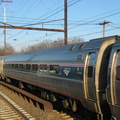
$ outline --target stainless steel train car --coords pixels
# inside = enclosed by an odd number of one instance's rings
[[[109,36],[111,37],[100,38],[91,40],[88,42],[82,43],[78,43],[70,45],[62,46],[53,48],[45,49],[17,54],[1,57],[0,66],[0,70],[1,78],[7,82],[11,82],[17,83],[20,88],[28,87],[34,90],[39,90],[41,97],[54,102],[60,101],[65,108],[81,114],[88,117],[88,120],[91,120],[93,116],[96,116],[96,119],[101,120],[109,120],[113,119],[120,120],[120,88],[119,83],[120,85],[120,41],[119,36]]]

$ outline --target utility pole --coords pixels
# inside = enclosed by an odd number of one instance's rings
[[[106,37],[106,24],[111,23],[111,22],[103,20],[105,21],[102,23],[97,24],[99,25],[103,25],[103,37]]]
[[[67,12],[67,8],[68,8],[67,4],[67,0],[64,0],[64,32],[65,30],[64,35],[64,45],[67,45],[68,43],[68,32],[67,28],[68,30],[67,23],[68,25],[67,20],[67,16],[68,18]]]
[[[6,55],[6,28],[4,28],[4,55]],[[6,26],[6,7],[4,7],[4,26]]]
[[[0,12],[4,12],[4,32],[3,30],[4,38],[4,55],[6,55],[6,27],[5,29],[6,23],[6,8],[5,6],[3,11],[0,11]]]
[[[4,35],[4,55],[6,55],[6,28],[4,27],[4,33],[3,31]],[[4,11],[0,11],[0,12],[4,12],[4,26],[7,26],[6,25],[6,14],[7,10],[6,12],[6,7],[4,7]],[[5,0],[7,1],[3,0],[1,1],[0,2],[12,3],[12,1]]]
[[[20,26],[8,26],[8,24],[6,24],[6,12],[7,12],[5,8],[4,13],[4,26],[0,26],[0,28],[4,28],[4,55],[6,55],[6,28],[13,29],[21,29],[34,30],[38,30],[49,31],[64,32],[64,45],[67,45],[68,43],[68,27],[67,16],[68,18],[67,11],[68,7],[67,3],[68,5],[68,0],[64,0],[64,30],[56,29],[49,29],[39,28],[35,28]],[[12,1],[5,0],[7,1],[3,0],[5,1],[0,1],[1,2],[7,2],[12,3]],[[4,12],[2,11],[0,11],[0,12]],[[49,22],[51,22],[50,20]]]

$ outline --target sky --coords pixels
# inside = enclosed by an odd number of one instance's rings
[[[68,38],[73,37],[78,37],[82,38],[86,41],[97,38],[103,37],[103,25],[99,25],[99,23],[103,23],[104,20],[111,23],[106,24],[106,36],[119,35],[120,35],[120,0],[68,0]],[[11,0],[13,1],[8,0],[6,0],[10,2],[3,2],[0,0],[0,26],[4,25],[4,21],[6,18],[6,25],[20,26],[31,27],[41,28],[56,29],[64,29],[64,0]],[[64,33],[62,32],[44,31],[30,30],[8,29],[6,29],[6,43],[10,44],[14,47],[16,51],[19,51],[29,45],[37,44],[44,41],[45,40],[57,41],[59,39],[64,39]],[[0,27],[0,47],[4,47],[4,29]],[[6,12],[4,12],[4,8],[6,8]]]

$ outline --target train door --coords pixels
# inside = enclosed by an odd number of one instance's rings
[[[120,106],[120,51],[119,51],[116,56],[115,59],[115,63],[114,67],[115,71],[114,82],[114,92],[115,90],[114,95],[114,102],[115,104]]]
[[[112,102],[113,109],[114,113],[113,112],[114,115],[117,119],[118,120],[120,119],[120,51],[118,51],[113,59],[112,72],[111,88]]]
[[[94,77],[95,73],[94,74],[95,70],[95,67],[94,69],[95,63],[96,53],[89,53],[86,58],[86,63],[85,67],[86,65],[85,70],[85,82],[84,86],[85,90],[85,94],[86,98],[90,100],[94,100],[94,79],[95,75]]]

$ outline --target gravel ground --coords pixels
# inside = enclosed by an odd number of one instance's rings
[[[19,95],[15,93],[10,90],[9,90],[1,85],[0,86],[0,91],[10,98],[12,100],[17,104],[31,115],[37,120],[65,120],[60,114],[60,113],[55,112],[57,111],[51,112],[44,112],[44,111],[40,109],[35,107],[31,102],[31,104],[26,100],[25,100],[21,97],[17,96]]]

